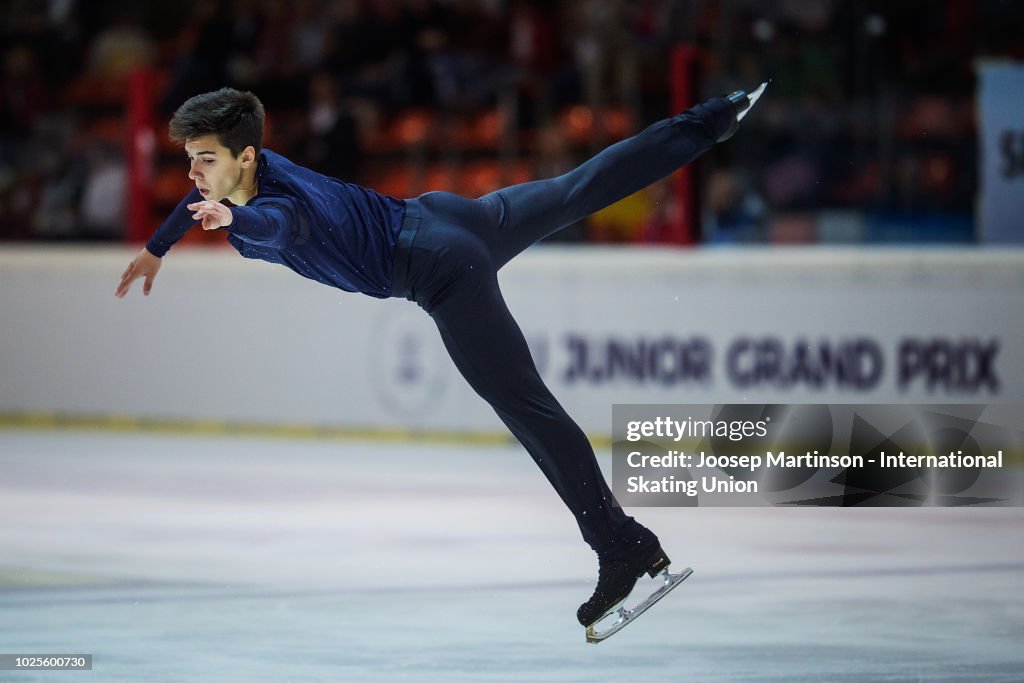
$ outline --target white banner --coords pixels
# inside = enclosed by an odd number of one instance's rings
[[[985,62],[979,66],[979,141],[980,187],[978,216],[981,241],[995,243],[1024,243],[1024,64]]]
[[[552,390],[586,430],[607,435],[614,403],[1024,403],[1024,251],[971,249],[772,249],[683,251],[670,249],[568,249],[551,247],[531,250],[501,272],[502,287]],[[414,303],[348,294],[307,281],[278,266],[242,260],[232,252],[171,251],[149,298],[136,289],[123,301],[112,296],[117,279],[132,253],[122,249],[6,249],[0,250],[0,414],[49,413],[374,428],[504,431],[491,410],[467,388],[447,357],[431,321]]]

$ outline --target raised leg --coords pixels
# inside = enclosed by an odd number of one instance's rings
[[[555,178],[530,182],[501,189],[479,198],[497,214],[498,228],[491,248],[498,268],[535,242],[663,178],[704,153],[734,124],[736,116],[733,105],[725,98],[714,98],[677,115],[653,124],[636,135],[612,145],[571,171]]]

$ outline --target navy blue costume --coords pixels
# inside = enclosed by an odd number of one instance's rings
[[[616,143],[561,177],[508,187],[474,200],[439,191],[403,201],[317,174],[267,150],[262,153],[258,169],[258,195],[243,207],[233,207],[228,239],[243,256],[283,264],[301,275],[332,286],[377,297],[402,297],[416,302],[434,319],[446,348],[460,372],[525,447],[575,517],[585,540],[603,560],[625,559],[658,543],[654,534],[625,514],[616,502],[600,470],[589,441],[543,383],[522,334],[498,288],[497,271],[511,259],[537,241],[661,179],[706,151],[736,121],[732,105],[724,98],[715,98],[648,127],[637,135]],[[193,225],[186,203],[202,200],[198,192],[191,193],[158,230],[146,247],[159,257]]]

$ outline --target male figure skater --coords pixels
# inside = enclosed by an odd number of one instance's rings
[[[604,479],[587,438],[542,382],[521,332],[502,298],[496,275],[503,265],[535,242],[668,175],[734,133],[742,117],[760,91],[713,98],[615,144],[563,176],[505,188],[476,199],[436,191],[405,201],[318,174],[262,147],[264,107],[254,94],[226,88],[190,98],[172,115],[170,136],[184,146],[195,186],[124,271],[115,295],[123,298],[135,280],[144,278],[143,292],[148,296],[165,254],[198,220],[205,230],[221,229],[242,256],[281,264],[303,276],[343,290],[380,298],[402,297],[416,302],[434,319],[451,359],[475,391],[485,399],[528,451],[576,519],[584,539],[599,556],[599,580],[593,596],[578,609],[578,620],[588,629],[625,599],[644,572],[654,576],[670,564],[655,535],[622,511]]]

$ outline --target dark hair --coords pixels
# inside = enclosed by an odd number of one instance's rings
[[[258,154],[262,145],[265,111],[261,102],[253,93],[240,91],[230,88],[223,89],[194,96],[184,102],[172,116],[169,126],[170,138],[181,144],[202,135],[215,134],[222,145],[230,150],[236,159],[247,146],[253,146]]]

